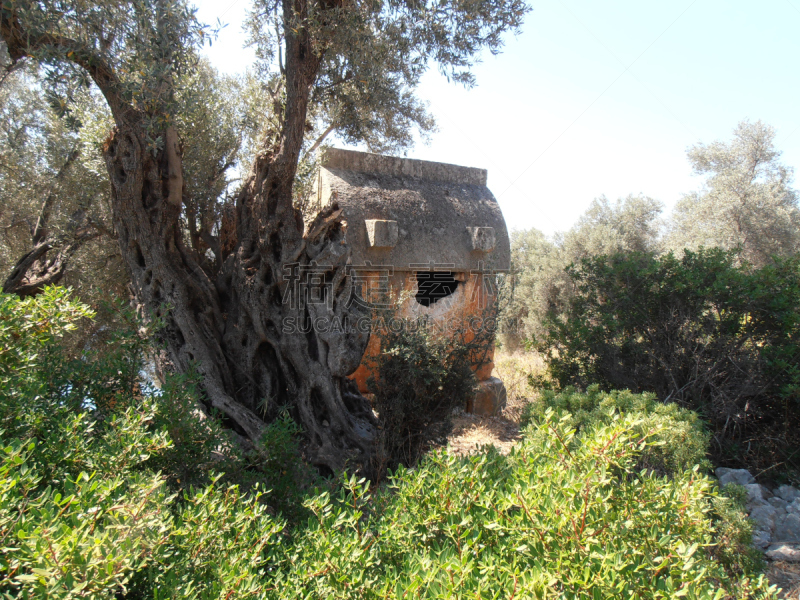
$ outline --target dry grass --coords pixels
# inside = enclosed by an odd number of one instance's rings
[[[781,590],[779,597],[789,600],[796,600],[800,599],[800,565],[791,563],[781,562],[774,562],[768,567],[767,576],[771,584],[778,586]]]
[[[518,423],[505,418],[501,415],[496,417],[482,417],[464,412],[460,412],[452,417],[452,429],[447,438],[447,450],[458,455],[466,455],[476,452],[483,446],[492,445],[503,454],[507,454],[516,442],[520,439]]]
[[[544,362],[537,353],[504,353],[498,352],[495,358],[495,367],[492,375],[499,378],[505,383],[507,394],[507,405],[500,415],[493,417],[482,417],[462,412],[452,417],[452,429],[447,438],[447,449],[456,454],[463,455],[473,453],[483,446],[492,445],[504,454],[509,452],[513,446],[519,439],[519,420],[523,406],[534,398],[537,392],[529,384],[528,375],[542,375],[544,371]]]
[[[498,352],[495,357],[495,364],[493,375],[504,382],[508,396],[507,407],[503,412],[503,416],[518,423],[523,406],[534,399],[539,392],[529,384],[529,375],[541,377],[545,374],[546,369],[544,361],[538,353],[532,352],[518,352],[512,353]]]

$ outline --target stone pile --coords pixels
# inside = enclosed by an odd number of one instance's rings
[[[747,509],[750,519],[754,522],[753,545],[764,552],[767,558],[777,561],[800,562],[800,489],[787,485],[782,485],[772,490],[755,482],[755,478],[745,469],[717,468],[716,473],[721,487],[734,482],[743,486],[747,493]]]

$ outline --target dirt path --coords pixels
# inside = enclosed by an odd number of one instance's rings
[[[771,584],[778,586],[781,590],[780,597],[789,600],[796,600],[800,599],[800,565],[791,563],[780,562],[770,564],[766,574]]]
[[[493,417],[481,417],[461,411],[452,417],[452,428],[447,436],[446,445],[451,452],[460,455],[470,454],[486,445],[494,445],[502,454],[507,454],[516,442],[520,441],[519,420],[523,406],[536,395],[536,390],[528,385],[528,374],[542,373],[543,363],[537,355],[520,353],[512,354],[498,353],[495,359],[494,376],[500,378],[505,384],[507,392],[507,405],[500,415]]]
[[[447,438],[447,449],[458,455],[464,455],[472,453],[486,445],[494,445],[502,454],[507,454],[515,443],[520,439],[518,423],[502,415],[497,417],[480,417],[466,413],[459,413],[452,418],[453,427]]]

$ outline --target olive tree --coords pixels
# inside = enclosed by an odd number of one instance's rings
[[[2,249],[0,253],[0,269],[7,274],[3,286],[3,292],[17,294],[22,297],[39,293],[47,285],[54,285],[62,281],[70,264],[81,259],[87,246],[92,246],[95,253],[108,251],[101,239],[111,229],[107,177],[93,169],[91,151],[79,134],[79,121],[73,114],[71,119],[62,119],[48,103],[45,93],[35,82],[35,73],[29,67],[7,74],[0,86],[0,230],[2,234]],[[80,112],[91,111],[91,103],[81,97]]]
[[[334,203],[306,225],[292,198],[295,176],[316,116],[330,115],[329,126],[351,141],[366,139],[380,121],[387,140],[402,140],[407,128],[426,117],[414,90],[431,62],[458,83],[472,84],[471,66],[483,49],[498,52],[505,32],[518,28],[527,9],[523,0],[382,1],[322,0],[259,0],[253,4],[251,27],[259,55],[260,76],[273,101],[272,124],[266,131],[247,177],[212,225],[205,226],[208,247],[202,255],[187,241],[185,195],[190,186],[183,161],[189,151],[179,136],[181,93],[197,62],[196,49],[209,32],[196,22],[193,11],[182,0],[81,0],[0,0],[0,33],[13,63],[32,57],[45,67],[54,91],[90,80],[103,96],[115,123],[103,147],[117,239],[139,303],[164,324],[160,333],[175,370],[196,370],[202,378],[206,409],[215,408],[241,437],[256,442],[281,405],[288,405],[307,431],[309,460],[336,471],[351,460],[366,466],[374,453],[375,423],[371,408],[346,379],[359,363],[369,335],[350,326],[365,310],[353,297],[353,284],[346,271],[348,256],[340,210]],[[306,303],[291,274],[312,266],[316,269],[323,303]],[[344,327],[325,331],[284,331],[287,316],[298,322],[321,317]],[[214,261],[203,260],[211,251]]]
[[[604,196],[597,197],[572,228],[566,232],[560,232],[549,238],[536,229],[512,232],[511,261],[514,292],[512,300],[505,311],[506,322],[511,322],[501,339],[509,346],[514,348],[524,340],[534,341],[541,338],[546,333],[543,322],[544,316],[563,311],[575,285],[565,270],[571,264],[578,263],[585,258],[622,252],[658,251],[661,243],[661,203],[645,195],[629,195],[611,202]]]
[[[3,291],[23,297],[40,293],[46,285],[70,285],[75,295],[98,312],[91,325],[70,336],[75,349],[106,343],[107,337],[120,327],[132,326],[110,301],[129,299],[129,281],[112,223],[111,194],[102,149],[113,121],[103,98],[92,87],[70,90],[69,98],[59,97],[42,77],[44,69],[20,63],[0,81],[0,270],[5,276]],[[241,105],[239,81],[235,78],[220,76],[204,61],[197,64],[179,95],[178,127],[187,150],[183,162],[187,183],[183,196],[182,227],[192,248],[202,257],[208,246],[204,232],[218,213],[219,198],[230,192],[232,163],[238,162],[244,137],[243,110],[230,110]],[[8,64],[8,56],[0,49],[0,64]],[[204,102],[194,101],[201,95]]]
[[[780,151],[774,148],[775,130],[759,121],[752,123],[743,120],[735,129],[732,140],[695,145],[687,153],[695,174],[705,176],[704,187],[699,191],[687,194],[676,204],[667,241],[669,247],[676,250],[684,248],[696,249],[701,246],[740,249],[742,258],[756,266],[761,266],[769,262],[772,256],[785,256],[800,250],[800,211],[797,192],[791,187],[793,170],[780,162]]]

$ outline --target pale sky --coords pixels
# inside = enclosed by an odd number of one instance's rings
[[[740,119],[761,120],[777,129],[776,145],[789,167],[800,165],[800,0],[704,0],[654,1],[530,0],[533,7],[518,37],[508,37],[504,52],[496,57],[487,54],[475,70],[478,85],[470,91],[448,83],[432,68],[419,91],[437,120],[439,129],[428,146],[418,144],[407,157],[489,169],[489,186],[499,202],[510,230],[536,227],[547,233],[568,229],[598,195],[614,198],[640,192],[662,201],[669,209],[683,194],[701,186],[700,178],[693,176],[684,152],[694,143],[728,139]],[[245,37],[240,28],[250,0],[196,0],[201,21],[229,23],[207,54],[217,68],[229,73],[244,70],[252,61],[252,52],[241,47]]]

